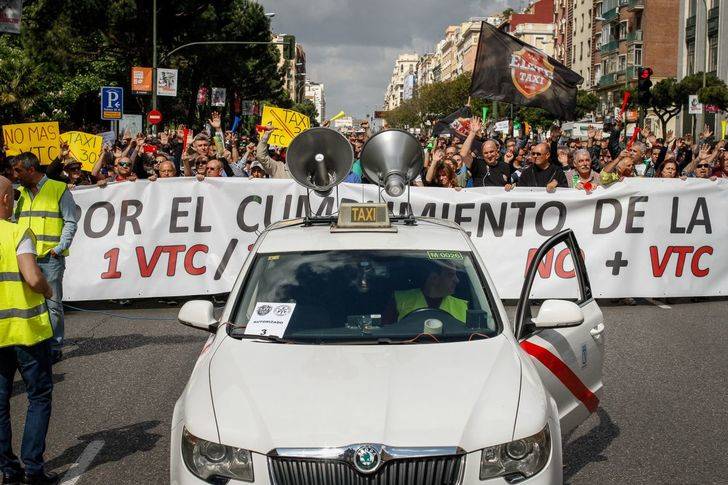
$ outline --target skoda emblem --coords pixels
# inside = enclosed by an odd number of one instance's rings
[[[378,450],[374,447],[370,445],[362,445],[354,452],[354,465],[357,470],[363,473],[370,473],[377,469],[380,463],[380,456]]]

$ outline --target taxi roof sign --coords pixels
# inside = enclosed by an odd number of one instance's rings
[[[388,212],[388,206],[383,203],[342,203],[339,210],[338,220],[336,226],[336,230],[359,229],[367,229],[392,230]]]

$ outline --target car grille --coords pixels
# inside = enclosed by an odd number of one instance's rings
[[[276,485],[453,485],[459,483],[466,455],[436,457],[396,459],[384,463],[375,473],[367,475],[361,474],[348,464],[337,460],[272,457],[268,458],[269,471],[272,482]]]

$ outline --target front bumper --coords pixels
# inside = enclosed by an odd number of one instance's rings
[[[558,422],[550,422],[552,431],[552,439],[551,454],[547,463],[543,470],[531,478],[519,483],[530,485],[562,485],[563,479],[561,444]],[[181,449],[181,441],[183,422],[172,428],[171,436],[170,459],[170,481],[172,485],[204,485],[208,483],[198,478],[189,471],[182,458]],[[466,485],[509,485],[505,479],[499,478],[483,481],[479,480],[480,462],[480,450],[466,455],[463,478],[460,483]],[[256,453],[253,453],[254,474],[255,484],[271,485],[268,469],[267,456]],[[230,479],[229,485],[250,483]]]

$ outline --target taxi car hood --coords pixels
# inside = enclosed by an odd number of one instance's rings
[[[393,446],[458,446],[468,451],[511,440],[519,401],[521,366],[513,345],[505,336],[500,335],[490,339],[452,343],[392,345],[296,345],[226,338],[210,362],[210,386],[220,439],[223,444],[265,453],[275,448],[341,446],[358,443],[378,443]]]

